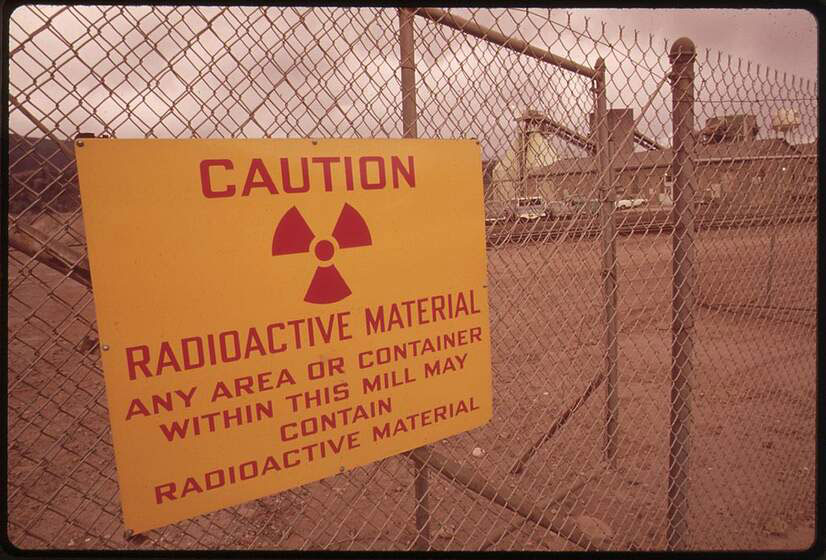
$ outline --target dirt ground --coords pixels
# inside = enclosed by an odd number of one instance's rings
[[[541,446],[520,475],[509,473],[514,461],[575,401],[602,367],[604,325],[598,240],[516,244],[488,250],[495,416],[488,425],[432,445],[433,450],[475,470],[500,496],[527,496],[535,509],[558,523],[571,517],[591,536],[609,536],[609,550],[661,550],[666,547],[669,413],[671,362],[671,235],[626,236],[618,241],[618,430],[615,464],[607,464],[603,455],[605,388],[601,386],[555,435]],[[90,291],[14,251],[9,258],[9,537],[19,548],[178,548],[390,550],[411,548],[415,537],[413,467],[409,458],[394,457],[287,492],[203,516],[126,540],[123,532],[102,378],[97,352],[84,341],[94,330],[94,310]],[[687,531],[681,546],[690,549],[806,549],[814,536],[816,225],[794,223],[771,232],[764,228],[707,231],[697,235],[695,341],[690,386],[689,457],[682,489],[687,501]],[[445,550],[581,550],[578,545],[430,472],[431,548]],[[470,454],[476,446],[486,450],[481,458]]]

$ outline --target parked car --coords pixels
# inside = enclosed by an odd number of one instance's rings
[[[520,197],[512,200],[513,208],[513,217],[517,220],[534,220],[547,217],[547,206],[543,198],[538,196]]]
[[[615,208],[620,210],[625,209],[630,209],[639,207],[644,205],[647,203],[647,199],[643,198],[635,198],[631,199],[622,199],[615,201]]]

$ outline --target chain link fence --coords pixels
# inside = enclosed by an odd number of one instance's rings
[[[8,335],[8,536],[20,549],[114,549],[563,550],[764,549],[777,546],[771,539],[799,529],[814,538],[816,194],[817,190],[817,85],[698,48],[683,40],[673,44],[591,22],[575,25],[543,10],[149,7],[33,5],[16,9],[10,20]],[[489,425],[302,487],[137,535],[123,532],[72,143],[77,132],[116,137],[369,137],[478,138],[483,148],[495,414]]]

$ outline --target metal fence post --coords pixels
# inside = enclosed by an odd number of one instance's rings
[[[605,387],[606,393],[605,410],[604,456],[609,465],[614,466],[618,425],[617,360],[618,355],[617,340],[617,296],[616,221],[615,198],[612,164],[612,158],[607,117],[606,83],[605,60],[600,57],[595,64],[595,102],[594,121],[596,128],[596,139],[599,171],[601,178],[599,185],[601,202],[600,207],[600,237],[602,252],[602,282],[604,301],[604,318],[605,326],[603,337]]]
[[[415,73],[413,10],[399,8],[399,33],[402,109],[402,125],[404,138],[417,138],[417,119]],[[430,511],[428,493],[429,486],[427,465],[416,455],[411,456],[415,469],[414,490],[416,502],[415,509],[415,520],[417,535],[413,547],[420,550],[427,550],[430,546]],[[428,447],[423,447],[418,449],[425,451],[422,455],[429,456]]]
[[[674,180],[672,247],[673,290],[672,295],[672,360],[671,383],[667,523],[667,545],[670,550],[686,545],[685,539],[688,532],[686,487],[689,453],[689,427],[691,419],[690,384],[693,376],[694,264],[694,168],[693,159],[694,137],[694,72],[695,46],[690,39],[683,37],[673,43],[670,53],[672,94],[673,154],[671,173]]]
[[[404,138],[417,138],[417,118],[415,74],[413,11],[409,9],[399,8],[399,30],[400,60],[402,99],[402,122]]]

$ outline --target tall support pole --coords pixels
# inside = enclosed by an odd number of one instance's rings
[[[602,253],[602,279],[604,319],[605,328],[603,334],[604,369],[606,398],[604,410],[605,418],[604,444],[603,448],[606,461],[611,467],[615,466],[618,426],[618,395],[617,380],[618,366],[617,315],[617,291],[616,220],[614,180],[606,95],[606,72],[604,59],[598,58],[595,67],[594,87],[595,99],[594,124],[596,128],[596,143],[598,159],[600,199],[600,238]]]
[[[415,73],[414,42],[414,10],[399,8],[399,38],[402,105],[402,126],[404,138],[417,138],[417,119]],[[413,547],[418,550],[427,550],[430,546],[430,521],[428,469],[425,462],[421,461],[421,456],[430,456],[428,447],[422,447],[417,455],[412,455],[415,473],[414,477],[415,509],[415,521],[417,533]]]
[[[402,122],[404,138],[417,138],[417,117],[415,73],[413,10],[401,8],[399,12],[399,28],[400,62],[402,98]]]
[[[670,53],[672,94],[673,154],[671,173],[674,181],[673,192],[672,269],[673,278],[672,301],[672,353],[667,521],[667,544],[669,549],[686,548],[688,531],[687,512],[688,507],[686,482],[688,478],[688,466],[690,447],[689,430],[691,419],[691,384],[693,377],[694,283],[694,195],[695,185],[693,156],[694,146],[694,72],[695,46],[690,39],[683,37],[673,43]]]

